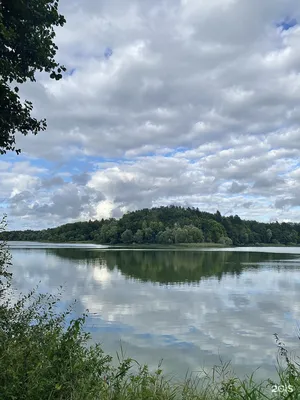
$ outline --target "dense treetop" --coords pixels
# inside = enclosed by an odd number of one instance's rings
[[[15,149],[15,133],[19,132],[25,135],[31,132],[35,134],[46,129],[46,120],[40,121],[30,115],[34,105],[29,101],[22,102],[19,94],[19,85],[29,81],[34,82],[36,78],[36,72],[45,72],[49,74],[50,78],[58,80],[62,78],[62,71],[67,70],[54,59],[58,48],[54,43],[55,33],[54,27],[64,25],[65,19],[58,11],[58,0],[0,0],[0,7],[0,154],[5,154],[7,150],[15,150],[18,154],[21,149]]]
[[[0,235],[1,239],[9,240],[68,242],[75,241],[91,241],[102,244],[165,244],[188,243],[217,243],[227,245],[239,245],[274,244],[295,245],[300,243],[300,224],[292,223],[280,223],[276,222],[266,223],[248,220],[243,220],[236,215],[226,217],[221,215],[219,211],[213,214],[201,211],[197,208],[185,208],[177,206],[170,206],[140,210],[126,213],[119,221],[114,218],[83,222],[70,223],[54,228],[37,231],[31,230],[4,232]]]

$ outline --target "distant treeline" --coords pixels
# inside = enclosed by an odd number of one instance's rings
[[[293,245],[300,244],[300,224],[292,223],[264,223],[248,220],[243,220],[238,216],[222,216],[219,211],[215,213],[202,212],[197,208],[185,208],[177,206],[169,206],[157,208],[145,209],[126,213],[120,220],[112,219],[70,223],[54,228],[37,231],[29,230],[4,232],[0,234],[0,239],[14,241],[46,241],[57,242],[90,241],[102,244],[165,244],[188,243],[217,243],[227,245],[245,245],[274,244]]]

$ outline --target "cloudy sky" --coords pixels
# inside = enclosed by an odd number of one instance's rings
[[[20,157],[10,153],[0,157],[1,211],[8,213],[10,229],[41,228],[54,226],[71,221],[120,216],[128,210],[167,204],[187,205],[214,212],[219,209],[222,214],[238,214],[242,217],[264,221],[277,220],[299,221],[300,191],[300,24],[300,4],[298,0],[85,0],[60,0],[60,9],[68,23],[57,31],[58,60],[69,69],[61,81],[53,81],[41,73],[36,84],[26,84],[22,89],[22,96],[33,101],[36,117],[47,117],[48,129],[37,136],[18,137],[17,144],[23,149]]]

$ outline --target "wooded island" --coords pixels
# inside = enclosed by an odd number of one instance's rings
[[[145,209],[126,213],[119,219],[114,218],[64,224],[58,227],[35,231],[30,230],[3,232],[0,237],[1,240],[18,241],[88,242],[103,244],[168,244],[191,243],[214,243],[237,246],[270,244],[277,245],[295,245],[300,244],[300,223],[281,223],[277,222],[265,223],[249,220],[243,220],[238,216],[222,216],[218,210],[215,214],[201,211],[197,208],[186,208],[172,205],[164,207]]]

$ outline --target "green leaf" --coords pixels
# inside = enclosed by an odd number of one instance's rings
[[[0,88],[0,97],[1,109],[8,110],[5,114],[5,118],[0,119],[0,154],[5,154],[7,150],[19,152],[14,148],[15,134],[18,131],[24,135],[31,133],[36,134],[42,130],[43,124],[31,116],[31,109],[15,94],[19,92],[19,87],[10,87],[9,83],[16,82],[21,85],[28,80],[36,82],[35,74],[39,71],[49,74],[52,79],[62,79],[53,71],[59,68],[58,73],[62,71],[60,65],[54,60],[57,47],[54,41],[55,37],[54,27],[64,24],[65,19],[58,11],[59,0],[48,0],[44,1],[36,0],[13,0],[2,2],[0,6],[0,35],[1,39]]]

